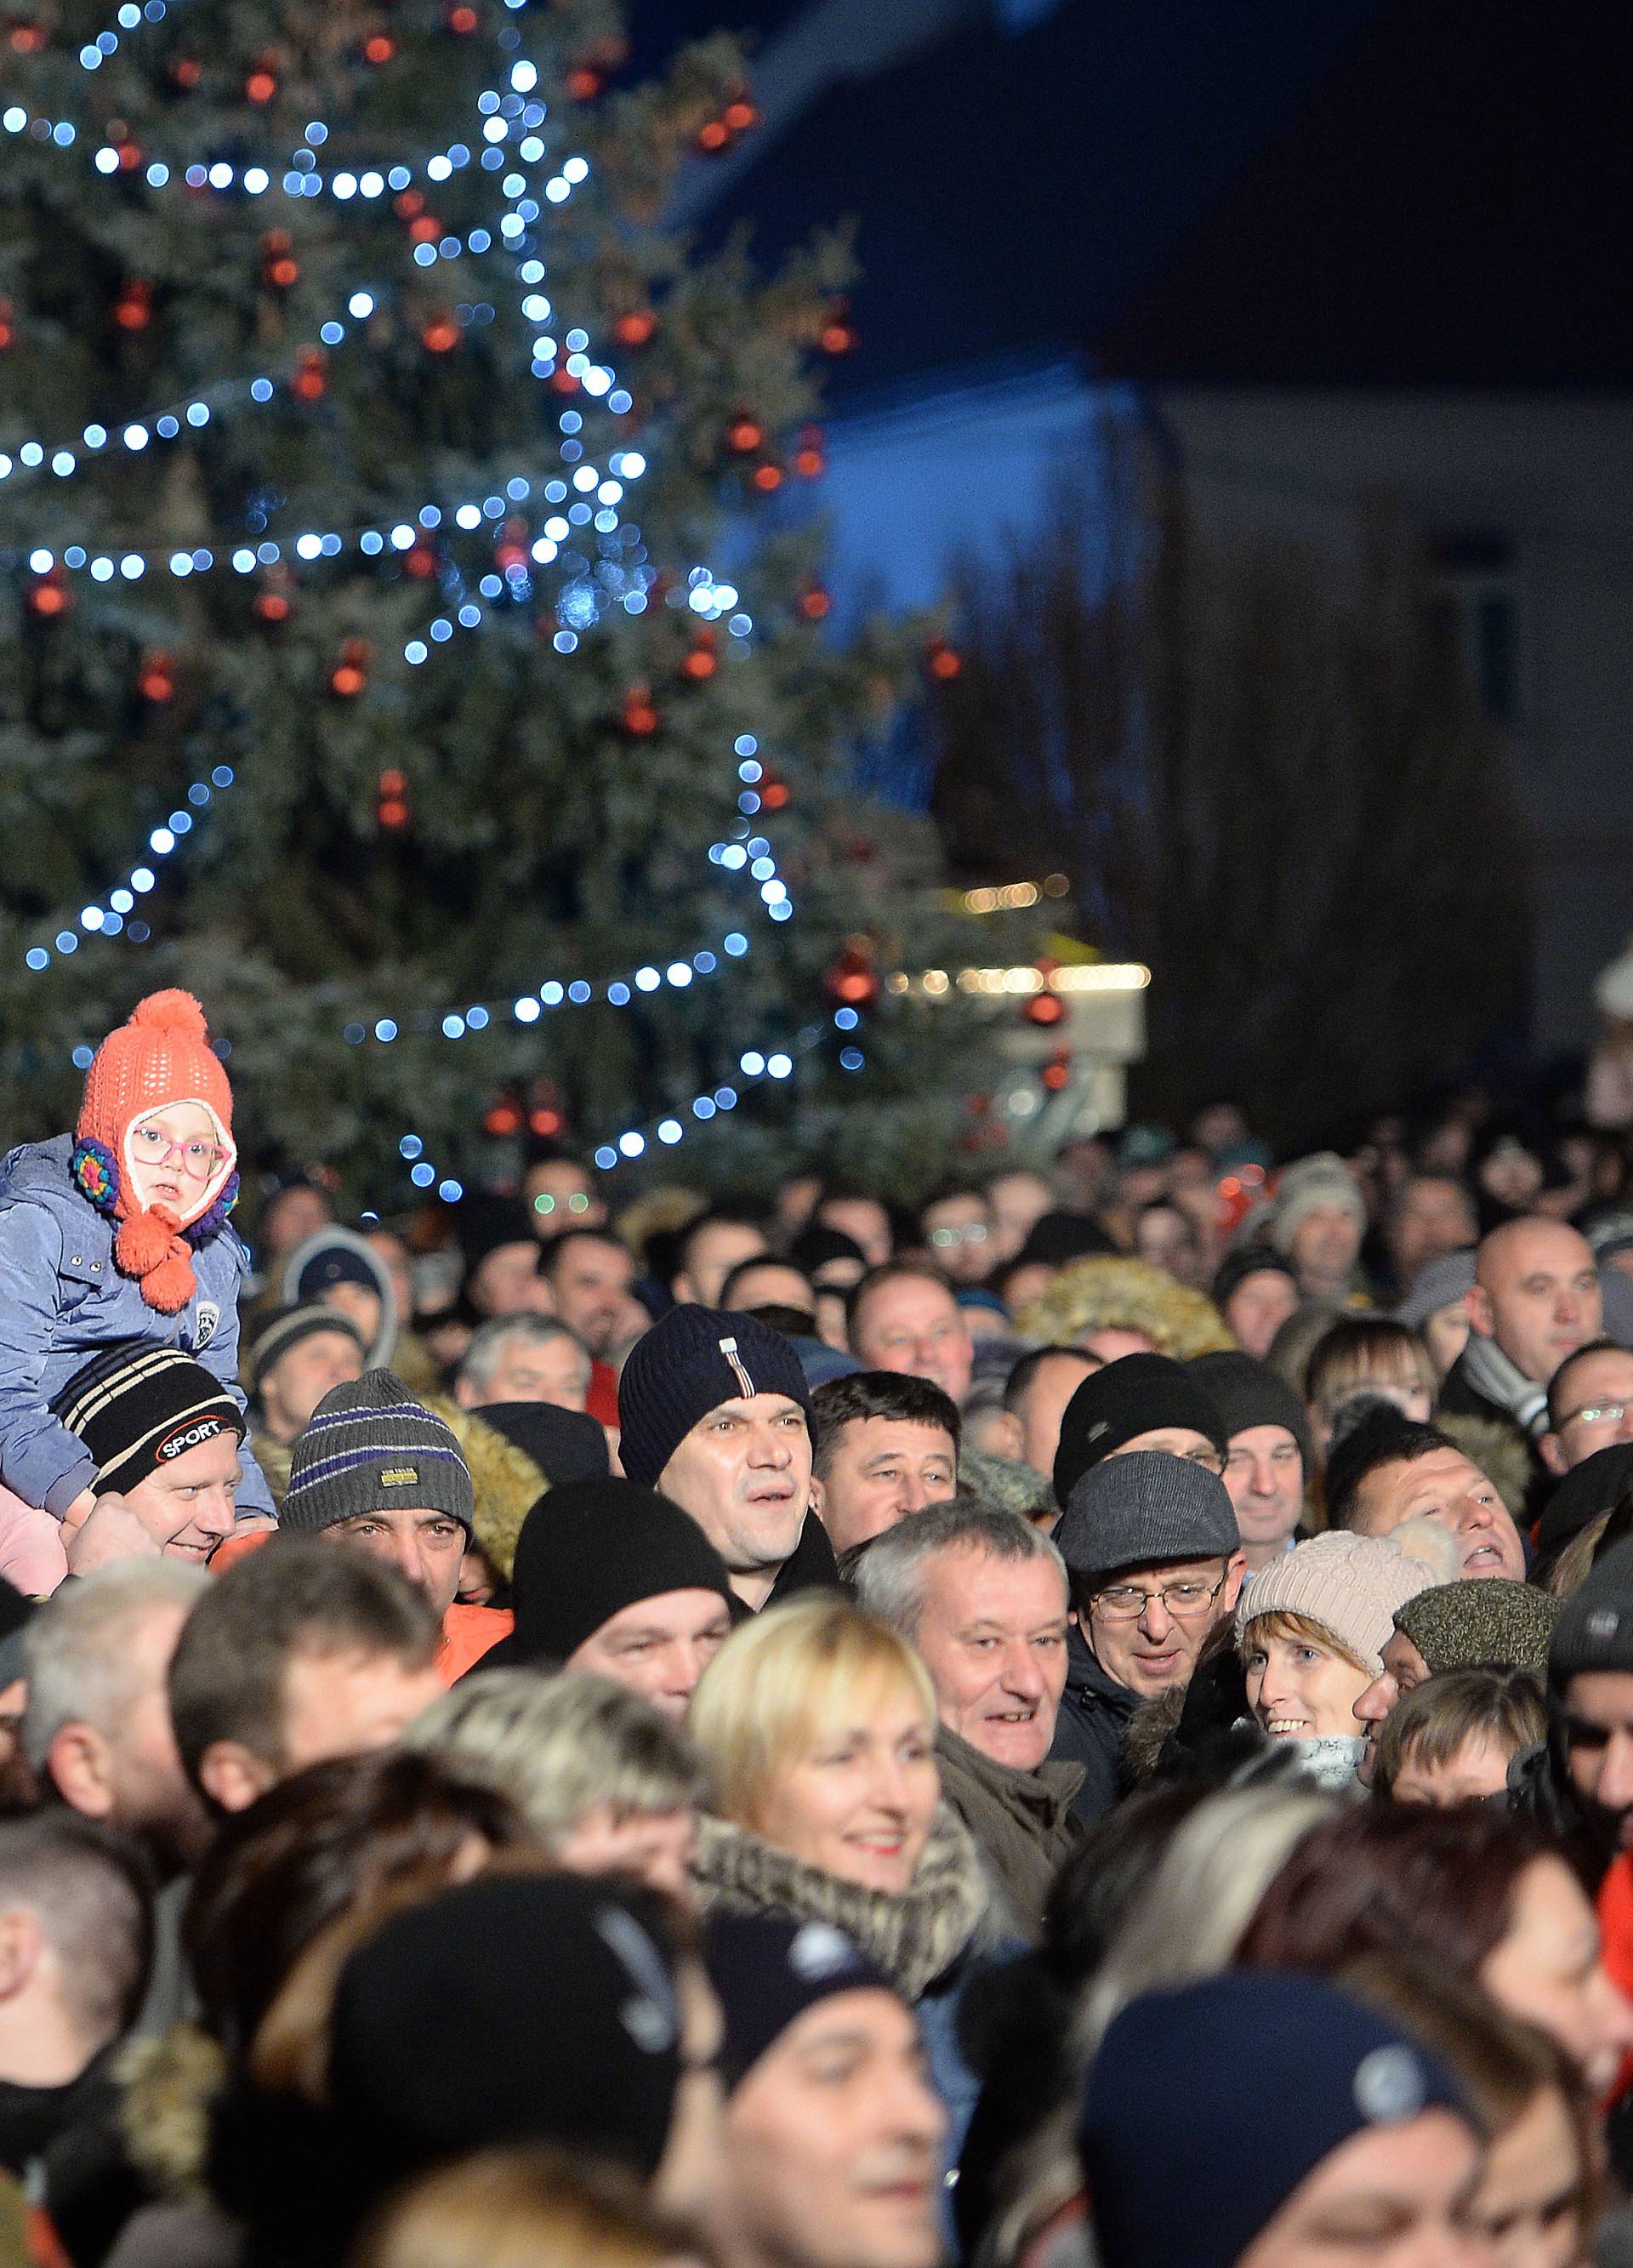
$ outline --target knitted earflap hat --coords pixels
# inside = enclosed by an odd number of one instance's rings
[[[99,1049],[87,1075],[70,1168],[88,1201],[119,1221],[114,1256],[120,1271],[136,1279],[148,1305],[171,1314],[184,1307],[196,1288],[190,1250],[222,1226],[237,1196],[231,1090],[223,1065],[210,1047],[204,1013],[194,997],[173,989],[146,997]],[[202,1178],[183,1177],[184,1194],[176,1204],[143,1206],[137,1192],[133,1144],[140,1123],[154,1113],[185,1105],[202,1109],[211,1124],[215,1158]]]

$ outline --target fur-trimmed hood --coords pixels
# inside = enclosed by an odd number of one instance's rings
[[[1157,1351],[1183,1362],[1203,1353],[1233,1350],[1237,1344],[1214,1305],[1201,1292],[1181,1285],[1164,1272],[1130,1257],[1095,1256],[1064,1267],[1044,1292],[1017,1316],[1017,1328],[1025,1336],[1039,1344],[1076,1344],[1097,1329],[1115,1327],[1143,1331]]]
[[[945,1802],[939,1805],[911,1885],[901,1894],[871,1890],[808,1865],[747,1828],[715,1816],[702,1817],[694,1874],[699,1903],[706,1913],[770,1914],[795,1921],[820,1921],[839,1929],[886,1972],[908,2002],[914,2003],[968,1953],[990,1950],[1003,1940],[1002,1921],[976,1846],[963,1823]]]

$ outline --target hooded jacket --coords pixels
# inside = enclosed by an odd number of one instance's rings
[[[225,1388],[246,1418],[239,1505],[243,1510],[274,1514],[273,1500],[249,1443],[247,1404],[238,1378],[239,1288],[249,1266],[246,1248],[227,1223],[198,1242],[192,1259],[196,1289],[178,1312],[166,1314],[147,1303],[136,1281],[120,1271],[114,1256],[118,1224],[95,1209],[70,1179],[71,1136],[12,1149],[0,1162],[0,1480],[26,1501],[60,1517],[95,1477],[96,1465],[81,1441],[51,1415],[49,1405],[92,1355],[121,1344],[177,1347],[200,1363]]]
[[[1068,1673],[1049,1758],[1083,1764],[1085,1776],[1070,1807],[1075,1819],[1085,1829],[1114,1808],[1124,1793],[1123,1745],[1129,1724],[1140,1704],[1140,1697],[1111,1677],[1094,1658],[1078,1626],[1072,1624],[1068,1631]]]

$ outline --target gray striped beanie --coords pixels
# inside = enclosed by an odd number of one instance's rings
[[[474,1498],[468,1469],[452,1429],[414,1396],[394,1373],[384,1368],[365,1371],[358,1380],[337,1385],[323,1397],[294,1447],[290,1477],[281,1522],[287,1530],[318,1531],[357,1517],[401,1506],[444,1512],[472,1531]]]

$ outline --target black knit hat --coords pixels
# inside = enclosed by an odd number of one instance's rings
[[[810,1416],[810,1393],[798,1354],[788,1340],[747,1314],[685,1304],[672,1310],[638,1341],[625,1362],[618,1388],[622,1462],[629,1478],[653,1487],[681,1440],[702,1418],[727,1400],[764,1393],[785,1395]]]
[[[1214,1276],[1210,1295],[1215,1305],[1221,1309],[1240,1284],[1254,1274],[1267,1272],[1282,1274],[1297,1286],[1298,1276],[1291,1263],[1269,1247],[1261,1243],[1251,1243],[1225,1255]]]
[[[1193,1461],[1162,1451],[1133,1451],[1092,1464],[1074,1487],[1055,1538],[1071,1573],[1097,1580],[1121,1568],[1231,1556],[1240,1547],[1235,1512],[1222,1480]]]
[[[151,1346],[139,1342],[112,1348],[78,1370],[52,1404],[52,1415],[81,1440],[98,1467],[93,1485],[99,1491],[129,1491],[182,1454],[230,1430],[242,1439],[247,1430],[246,1419],[231,1393],[209,1371],[180,1349]]]
[[[664,2151],[680,2073],[680,2014],[655,1901],[592,1878],[563,1874],[489,1874],[395,1914],[350,1957],[340,1977],[334,2005],[328,2080],[334,2110],[357,2146],[362,2178],[383,2183],[479,2147],[545,2141],[613,2158],[650,2178]]]
[[[582,1643],[627,1606],[671,1592],[695,1589],[717,1593],[728,1606],[733,1599],[727,1569],[694,1519],[670,1500],[626,1478],[577,1480],[551,1489],[528,1513],[518,1540],[511,1580],[514,1631],[482,1658],[478,1667],[564,1663]]]
[[[611,1470],[606,1429],[585,1413],[536,1400],[486,1403],[470,1413],[504,1437],[532,1460],[553,1487],[580,1479],[603,1477]]]
[[[454,1226],[467,1278],[492,1251],[509,1245],[535,1241],[531,1213],[519,1199],[478,1191],[467,1194],[456,1209]]]
[[[724,2034],[718,2064],[723,2086],[729,2095],[776,2041],[798,2019],[826,1998],[852,1991],[896,1991],[886,1977],[838,1928],[821,1921],[793,1922],[767,1915],[722,1914],[710,1918],[703,1955],[724,2016]]]
[[[1540,1565],[1551,1565],[1570,1542],[1602,1513],[1614,1509],[1633,1488],[1633,1443],[1620,1442],[1598,1450],[1567,1472],[1548,1499],[1537,1527],[1536,1545]]]
[[[1232,1350],[1213,1351],[1194,1358],[1186,1367],[1214,1403],[1225,1421],[1227,1442],[1244,1431],[1264,1425],[1281,1426],[1291,1434],[1299,1449],[1306,1476],[1313,1470],[1313,1453],[1306,1410],[1294,1390],[1269,1364],[1245,1352]]]
[[[294,1447],[281,1522],[285,1529],[315,1532],[364,1514],[402,1506],[443,1512],[471,1531],[474,1516],[471,1478],[458,1441],[445,1423],[415,1398],[390,1370],[374,1369],[326,1393]]]
[[[1187,1428],[1200,1433],[1225,1454],[1228,1439],[1224,1419],[1217,1404],[1183,1364],[1155,1352],[1137,1352],[1108,1363],[1083,1381],[1065,1409],[1053,1473],[1056,1500],[1066,1505],[1079,1478],[1092,1466],[1144,1432],[1161,1428]]]
[[[1548,1653],[1548,1673],[1550,1690],[1557,1695],[1576,1675],[1600,1671],[1633,1675],[1633,1540],[1615,1547],[1597,1564],[1574,1594],[1567,1599],[1556,1624]]]
[[[335,1308],[315,1300],[279,1307],[262,1322],[249,1346],[249,1366],[253,1389],[259,1394],[267,1373],[282,1357],[305,1340],[320,1333],[333,1333],[348,1337],[364,1355],[368,1351],[360,1329],[351,1319]]]

